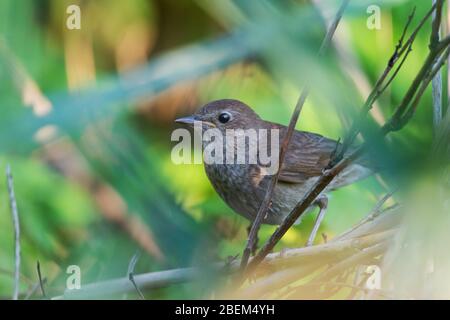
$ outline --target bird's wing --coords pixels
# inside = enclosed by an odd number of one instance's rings
[[[279,178],[279,181],[290,183],[301,183],[309,178],[321,175],[324,168],[329,164],[330,158],[337,146],[337,142],[317,134],[299,131],[294,131],[292,138],[289,144],[288,151],[284,160],[284,161]],[[280,146],[285,132],[286,128],[282,128],[280,135]]]

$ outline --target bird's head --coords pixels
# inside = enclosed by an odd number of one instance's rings
[[[204,130],[214,128],[216,128],[224,132],[228,129],[248,129],[258,127],[262,121],[256,113],[251,108],[241,101],[230,99],[223,99],[210,102],[204,106],[194,114],[190,116],[177,119],[174,122],[190,125],[192,126],[196,121],[201,121]]]

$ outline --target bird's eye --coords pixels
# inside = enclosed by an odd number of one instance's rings
[[[224,112],[220,114],[218,118],[219,122],[224,123],[226,123],[230,121],[231,119],[231,114],[227,112]]]

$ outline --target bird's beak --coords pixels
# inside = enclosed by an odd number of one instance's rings
[[[176,119],[175,122],[177,123],[193,125],[195,121],[198,121],[195,116],[191,115],[191,116],[184,117]]]
[[[205,121],[200,120],[197,116],[193,115],[192,115],[190,116],[189,116],[177,119],[174,121],[177,123],[185,124],[190,125],[194,125],[195,122],[198,122],[207,127],[214,128],[217,126],[215,124],[211,122]]]

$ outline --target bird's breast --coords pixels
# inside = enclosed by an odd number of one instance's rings
[[[261,195],[264,191],[261,184],[262,184],[264,178],[254,173],[259,171],[259,167],[256,165],[240,164],[205,164],[205,170],[208,177],[215,190],[228,205],[237,212],[246,217],[252,219],[261,201]]]
[[[250,220],[254,219],[262,202],[270,180],[270,176],[264,174],[264,168],[256,165],[217,164],[205,165],[205,170],[210,181],[216,191],[225,202],[236,212]],[[300,184],[288,184],[280,182],[277,184],[268,213],[264,219],[264,223],[271,224],[280,224],[284,218],[294,207],[301,198],[310,188],[318,178],[311,178]]]

